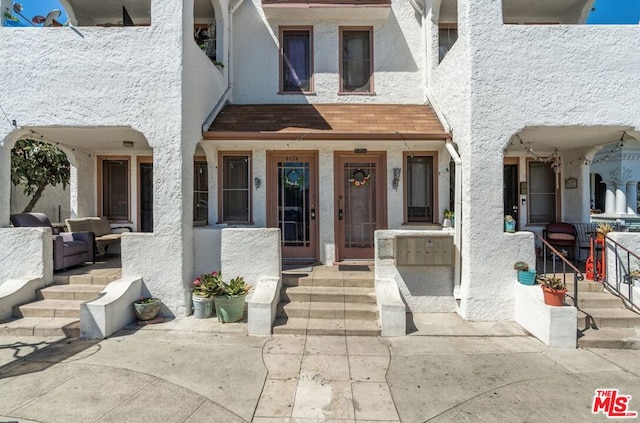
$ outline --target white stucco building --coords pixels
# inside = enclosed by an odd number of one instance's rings
[[[108,216],[114,225],[126,223],[136,232],[122,237],[123,276],[136,276],[177,315],[191,314],[190,286],[194,276],[221,266],[220,231],[223,227],[280,228],[282,256],[286,261],[329,264],[367,261],[381,265],[377,276],[396,281],[410,311],[456,311],[467,320],[513,320],[513,262],[535,260],[535,241],[529,232],[504,233],[503,215],[514,213],[520,230],[540,231],[550,221],[589,222],[597,172],[617,201],[605,211],[619,217],[635,217],[640,166],[637,150],[640,122],[640,54],[636,47],[640,32],[638,25],[584,26],[593,0],[524,1],[520,0],[234,0],[126,0],[113,7],[111,2],[63,0],[73,26],[38,28],[0,27],[0,73],[5,77],[0,103],[8,119],[0,122],[0,229],[0,281],[25,275],[24,251],[6,248],[15,238],[10,227],[10,151],[17,139],[29,137],[60,145],[71,161],[70,216]],[[399,234],[439,231],[446,209],[455,209],[455,228],[447,231],[457,258],[444,267],[405,271],[383,260],[399,256],[397,243],[389,254],[384,240]],[[591,164],[600,150],[628,149],[616,173]],[[123,26],[122,3],[135,26]],[[426,283],[438,285],[437,294],[422,290]],[[12,3],[1,0],[3,11]]]

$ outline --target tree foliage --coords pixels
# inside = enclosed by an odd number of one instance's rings
[[[45,189],[49,185],[55,186],[61,182],[65,189],[70,179],[70,165],[64,152],[54,145],[45,143],[30,139],[17,141],[12,151],[11,164],[11,180],[14,186],[21,185],[26,196],[32,196],[23,213],[30,212],[41,197]]]

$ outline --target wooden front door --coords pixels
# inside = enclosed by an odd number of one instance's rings
[[[267,191],[268,214],[267,218],[269,227],[278,227],[281,231],[282,256],[285,261],[293,259],[314,262],[318,262],[318,193],[317,152],[309,152],[279,151],[267,153],[268,166]]]
[[[384,153],[336,153],[335,160],[335,198],[336,246],[336,261],[363,260],[374,260],[374,234],[376,229],[386,229],[386,195],[385,157]]]

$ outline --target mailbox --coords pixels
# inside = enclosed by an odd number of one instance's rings
[[[452,237],[414,236],[397,236],[395,239],[395,254],[397,266],[453,266],[453,254],[454,250]]]

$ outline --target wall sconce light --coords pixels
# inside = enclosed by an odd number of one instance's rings
[[[134,146],[134,142],[132,141],[122,141],[122,146],[125,148],[133,148]]]
[[[254,180],[255,188],[258,189],[261,187],[261,179],[259,177],[255,177]]]
[[[393,177],[392,186],[395,191],[399,190],[398,189],[401,171],[401,168],[393,168]]]

